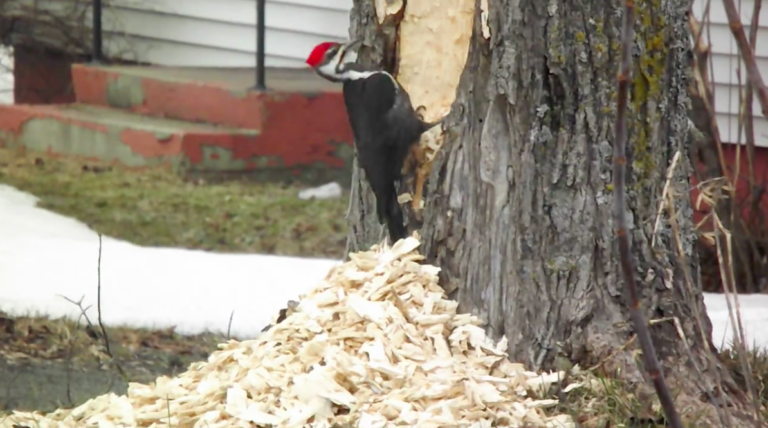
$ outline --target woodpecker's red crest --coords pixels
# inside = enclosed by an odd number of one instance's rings
[[[323,42],[314,47],[310,54],[306,60],[306,63],[311,67],[316,67],[321,64],[325,62],[326,54],[333,48],[339,49],[340,44],[335,42]]]
[[[316,46],[311,52],[306,61],[306,63],[316,71],[321,76],[331,81],[340,82],[351,79],[361,78],[367,76],[367,74],[356,73],[349,68],[357,62],[357,47],[361,45],[362,40],[354,40],[345,44],[333,42],[323,42]]]

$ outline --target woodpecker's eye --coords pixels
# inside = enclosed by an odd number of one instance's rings
[[[330,58],[336,55],[340,48],[341,47],[337,45],[332,47],[326,51],[326,57]]]

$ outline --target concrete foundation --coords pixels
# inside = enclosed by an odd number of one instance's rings
[[[117,163],[131,167],[142,167],[161,164],[171,166],[182,174],[210,178],[242,178],[288,180],[300,179],[311,183],[335,180],[347,183],[351,174],[353,141],[339,85],[334,85],[305,70],[268,69],[266,92],[249,89],[255,80],[254,70],[197,69],[133,66],[96,66],[76,64],[71,69],[75,103],[60,105],[22,105],[4,106],[0,112],[0,144],[56,155],[69,155]]]

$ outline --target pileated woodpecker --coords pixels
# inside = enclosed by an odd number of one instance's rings
[[[379,224],[386,224],[392,244],[408,235],[403,222],[403,213],[397,200],[397,183],[401,180],[403,163],[424,132],[442,122],[427,123],[422,120],[412,106],[409,95],[391,74],[379,68],[357,64],[357,53],[355,49],[362,41],[353,41],[346,44],[327,42],[316,45],[305,62],[322,77],[330,81],[343,83],[344,99],[357,150],[359,163],[376,198]]]

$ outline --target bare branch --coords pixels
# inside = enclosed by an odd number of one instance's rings
[[[97,279],[97,321],[102,333],[105,346],[106,353],[116,365],[117,369],[124,378],[128,378],[127,377],[120,364],[116,363],[114,356],[111,351],[110,344],[107,332],[102,320],[101,297],[101,270],[102,248],[102,235],[98,233],[99,245],[97,271],[98,278]]]
[[[93,40],[91,12],[93,2],[89,0],[41,1],[0,0],[0,44],[19,46],[40,51],[49,51],[69,56],[76,61],[86,60],[92,53]],[[110,13],[115,9],[123,7],[135,7],[142,4],[151,5],[150,0],[103,0],[105,15],[104,23],[105,47],[105,55],[110,62],[119,62],[138,59],[138,55],[119,15]]]
[[[713,189],[708,192],[699,186],[709,199],[713,201],[713,208],[721,204],[722,195],[727,195],[731,202],[731,216],[725,216],[733,230],[747,229],[743,219],[735,217],[743,211],[736,204],[735,184],[738,179],[738,173],[731,178],[724,159],[721,139],[717,125],[714,105],[707,74],[703,72],[708,55],[709,47],[696,43],[694,62],[694,76],[699,94],[703,101],[705,113],[707,116],[714,145],[717,149],[722,177],[726,186],[709,186]],[[718,261],[724,293],[734,331],[735,345],[738,350],[739,362],[743,371],[748,374],[750,370],[738,308],[735,319],[729,296],[737,293],[734,276],[734,261],[732,248],[736,247],[736,251],[742,262],[746,266],[747,286],[751,286],[755,282],[751,275],[749,260],[739,243],[733,244],[731,236],[721,222],[716,208],[710,215],[713,227],[714,239],[718,254]],[[753,49],[756,39],[757,24],[762,0],[756,0],[750,36],[753,46],[747,45],[740,17],[732,0],[723,0],[731,27],[750,77],[747,83],[747,104],[740,112],[746,112],[747,153],[750,172],[750,198],[754,197],[754,184],[752,164],[754,153],[754,138],[752,126],[751,92],[753,87],[757,88],[758,97],[768,95],[756,66]],[[753,418],[757,424],[760,420],[760,407],[754,385],[750,379],[746,378],[746,386],[754,408]],[[691,14],[689,24],[694,35],[698,35],[702,32],[697,21]],[[747,203],[753,207],[753,212],[761,209],[753,199]],[[761,98],[764,116],[768,109]],[[756,248],[753,242],[753,252],[757,253]]]
[[[750,189],[756,188],[756,180],[754,168],[755,142],[754,122],[752,105],[754,97],[754,89],[748,78],[746,84],[744,98],[744,107],[743,111],[745,120],[744,125],[747,145],[747,155]],[[759,26],[759,17],[761,9],[762,0],[755,0],[752,13],[752,20],[750,26],[750,32],[749,39],[751,47],[754,50],[756,46],[757,38],[757,33]]]
[[[85,296],[81,296],[81,298],[77,301],[74,300],[66,296],[62,295],[57,295],[60,297],[71,303],[79,308],[81,312],[80,316],[78,318],[78,323],[80,318],[84,318],[89,326],[93,326],[87,314],[87,310],[91,308],[91,306],[83,307],[82,303],[84,300]]]
[[[716,213],[711,216],[715,235],[715,240],[722,281],[723,289],[733,334],[734,341],[738,352],[739,363],[744,373],[751,373],[751,368],[748,359],[743,326],[742,326],[740,309],[738,301],[738,295],[734,282],[731,239],[728,231],[723,228],[721,222]],[[752,379],[745,375],[745,381],[753,406],[753,417],[757,427],[761,419],[760,414],[761,408]],[[731,296],[734,300],[735,309],[730,300]]]
[[[227,340],[230,340],[231,338],[231,328],[234,315],[234,310],[232,310],[229,318],[227,330],[227,335],[226,333]]]

